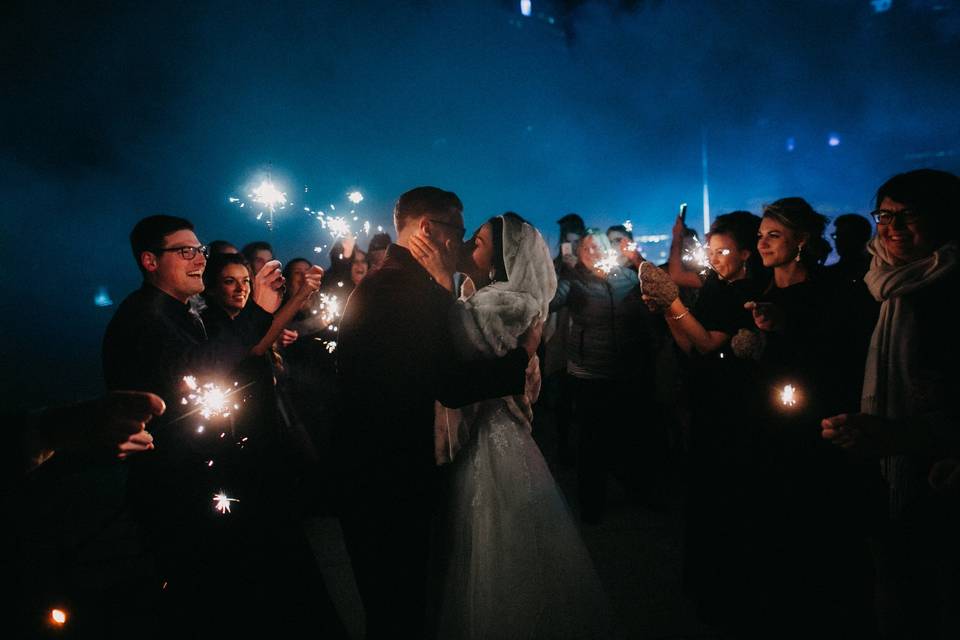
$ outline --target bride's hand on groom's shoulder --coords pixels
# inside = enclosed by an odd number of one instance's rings
[[[409,249],[412,255],[417,261],[434,279],[438,283],[449,291],[453,291],[453,274],[455,270],[456,253],[448,246],[440,246],[431,238],[415,235],[410,238]]]
[[[536,353],[540,343],[543,331],[544,322],[542,318],[537,317],[525,333],[521,335],[517,345],[524,348],[528,354],[531,359]]]

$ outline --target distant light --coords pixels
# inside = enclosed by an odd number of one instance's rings
[[[107,287],[99,287],[95,295],[94,304],[98,307],[109,307],[113,305],[113,302],[106,288]]]
[[[67,614],[64,610],[57,608],[51,609],[50,616],[51,620],[54,624],[58,626],[62,626],[66,623],[67,619]]]
[[[796,142],[794,137],[788,137],[786,141],[786,150],[789,152],[793,152],[796,147]]]
[[[870,4],[871,4],[876,14],[877,13],[882,13],[887,11],[892,8],[893,0],[871,0]]]
[[[348,194],[348,198],[352,203],[357,204],[363,201],[364,197],[360,191],[354,191]]]
[[[528,17],[532,15],[532,0],[520,0],[520,10],[522,15]]]
[[[840,138],[836,133],[831,133],[828,139],[828,145],[832,147],[839,146],[841,142]]]

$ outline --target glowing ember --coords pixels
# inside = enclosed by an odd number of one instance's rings
[[[53,624],[59,626],[63,626],[66,622],[68,617],[66,611],[58,608],[53,608],[50,612],[50,618]]]

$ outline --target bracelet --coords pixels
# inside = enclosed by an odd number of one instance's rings
[[[688,315],[689,311],[690,310],[686,309],[681,314],[674,316],[671,315],[670,318],[675,321],[681,320],[683,318]]]

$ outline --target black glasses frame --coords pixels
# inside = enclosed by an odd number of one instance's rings
[[[190,260],[194,259],[197,253],[201,253],[205,258],[209,258],[209,247],[202,244],[198,246],[189,246],[162,248],[154,249],[153,253],[174,252],[178,252],[183,260]]]
[[[870,214],[877,225],[887,225],[893,223],[895,219],[899,219],[908,224],[916,223],[920,218],[920,214],[914,211],[907,209],[902,210],[898,212],[894,212],[881,209],[877,209]]]

